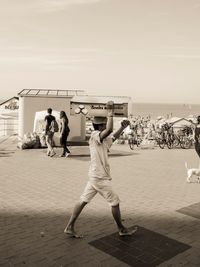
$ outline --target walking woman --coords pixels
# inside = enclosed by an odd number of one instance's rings
[[[200,114],[197,118],[197,124],[194,131],[194,132],[195,148],[196,152],[200,159]]]
[[[63,150],[62,155],[61,153],[61,157],[68,157],[70,153],[69,149],[67,147],[67,140],[70,130],[68,124],[69,123],[68,118],[65,112],[66,111],[61,111],[60,114],[60,120],[61,124],[60,131],[60,145],[62,146]]]

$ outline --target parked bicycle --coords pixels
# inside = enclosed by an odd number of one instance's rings
[[[170,149],[175,145],[176,137],[175,139],[173,130],[172,125],[171,125],[167,123],[166,122],[163,126],[162,124],[161,131],[157,133],[157,135],[156,139],[157,143],[161,149],[164,149],[165,146],[167,146],[169,150]]]
[[[140,144],[142,140],[138,134],[137,136],[137,133],[133,131],[131,131],[128,135],[128,143],[131,150],[133,150],[136,145],[137,148]]]
[[[193,135],[189,133],[183,129],[184,130],[180,130],[177,134],[178,135],[176,135],[179,142],[180,147],[184,149],[188,149],[192,147],[194,141],[193,139]]]
[[[175,134],[172,125],[166,127],[166,125],[165,124],[163,128],[162,128],[160,133],[159,133],[157,138],[157,142],[160,148],[162,149],[166,146],[170,149],[174,147],[179,147],[179,146],[183,149],[190,149],[193,144],[193,137],[191,133],[188,128],[189,127],[186,127],[180,130],[176,133]]]
[[[168,133],[162,133],[161,135],[156,138],[157,143],[161,149],[164,149],[165,146],[167,146],[169,150],[170,149],[173,147],[173,141]]]

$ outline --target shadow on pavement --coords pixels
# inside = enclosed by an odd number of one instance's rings
[[[16,152],[12,151],[4,150],[0,150],[0,157],[10,157]]]
[[[119,238],[116,238],[117,232],[111,216],[98,216],[98,212],[88,215],[88,212],[82,214],[77,223],[77,228],[78,232],[85,234],[85,238],[81,239],[68,238],[63,232],[70,215],[69,212],[65,214],[57,212],[56,213],[44,211],[36,213],[31,212],[25,213],[16,213],[0,212],[0,226],[1,230],[0,237],[0,266],[60,266],[101,266],[101,259],[105,259],[105,252],[111,260],[115,258],[120,260],[119,255],[126,258],[125,262],[129,264],[129,260],[133,260],[129,254],[139,252],[135,250],[145,251],[145,261],[147,262],[157,257],[155,254],[161,252],[163,261],[165,261],[186,249],[191,248],[186,244],[180,243],[174,239],[170,244],[168,237],[144,228],[143,226],[139,224],[140,233],[134,235],[134,241],[130,248],[130,239],[122,239],[122,243],[119,243]],[[183,227],[186,223],[180,219],[166,217],[159,218],[158,222],[154,219],[144,215],[143,220],[145,224],[154,223],[161,232],[170,225]],[[97,247],[105,240],[100,240],[100,243],[95,242],[99,239],[105,238],[110,236],[114,239],[111,250],[113,252],[106,251],[106,246],[102,249]],[[187,222],[187,228],[194,227],[193,222]],[[120,254],[116,252],[116,257],[113,248],[116,249],[116,245],[118,250],[120,249]],[[137,216],[132,218],[137,224]],[[154,239],[157,242],[154,249]],[[127,225],[129,219],[123,223]],[[162,244],[162,251],[158,246]],[[187,229],[183,232],[187,235]],[[177,248],[174,253],[174,246]],[[140,254],[140,261],[143,257]],[[147,266],[157,266],[152,264]],[[132,265],[130,261],[130,266],[138,266]],[[127,254],[127,249],[130,252]]]

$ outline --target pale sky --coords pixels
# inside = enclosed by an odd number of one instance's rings
[[[133,102],[149,102],[199,104],[200,94],[200,0],[0,0],[0,99],[5,99],[16,96],[18,92],[25,88],[79,89],[85,90],[86,94],[99,95],[123,95],[132,97]]]

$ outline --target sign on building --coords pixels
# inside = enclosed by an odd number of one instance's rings
[[[94,96],[76,96],[71,100],[70,105],[70,111],[71,115],[80,114],[81,114],[85,115],[89,117],[96,116],[107,116],[106,104],[107,102],[112,100],[114,103],[114,116],[119,117],[127,117],[129,114],[129,105],[131,101],[131,98],[127,97],[120,97]]]

